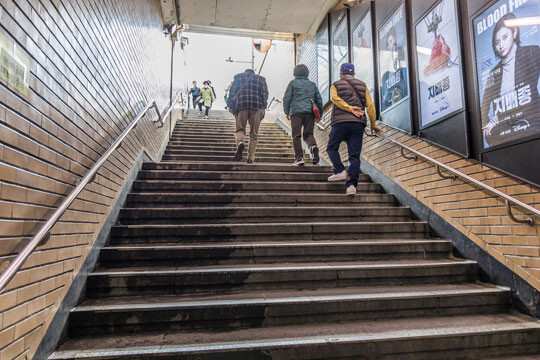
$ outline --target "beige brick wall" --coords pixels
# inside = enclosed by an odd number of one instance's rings
[[[402,158],[399,147],[379,138],[365,137],[361,161],[366,161],[384,174],[447,221],[495,258],[540,291],[540,218],[535,217],[536,225],[532,227],[512,222],[507,216],[504,201],[459,179],[455,180],[443,179],[438,175],[435,167],[421,160],[417,161]],[[381,124],[386,135],[403,143],[458,170],[540,210],[540,189],[485,166],[474,160],[464,158],[423,140],[388,127]],[[330,127],[322,131],[316,127],[315,136],[321,150],[321,157],[330,164],[326,151]],[[297,51],[311,48],[310,44],[303,43],[315,41],[310,37],[302,36],[297,38]],[[346,146],[342,144],[340,151],[343,161],[347,160]],[[523,212],[514,208],[514,213],[519,218],[523,218]],[[306,54],[298,53],[297,58],[307,61]],[[326,116],[331,109],[330,107],[324,110]]]
[[[0,0],[0,32],[31,60],[28,95],[14,89],[10,83],[0,79],[0,271],[4,268],[58,204],[149,100],[156,99],[161,110],[167,105],[169,95],[170,41],[163,36],[160,4],[159,0],[78,1],[74,0]],[[155,160],[167,136],[168,127],[158,130],[146,117],[120,148],[104,166],[94,182],[89,185],[53,229],[51,239],[31,256],[0,298],[0,359],[31,358],[56,311],[94,242],[95,238],[134,165],[144,151]]]

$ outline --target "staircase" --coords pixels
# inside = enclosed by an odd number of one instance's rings
[[[427,223],[414,219],[410,209],[401,206],[365,175],[361,175],[357,197],[346,198],[344,184],[327,183],[331,168],[318,166],[293,167],[292,140],[276,125],[262,123],[255,165],[234,162],[234,120],[224,112],[212,112],[209,120],[196,118],[192,112],[178,124],[161,163],[145,163],[112,232],[109,244],[101,252],[98,267],[88,277],[86,299],[70,312],[67,340],[50,359],[431,359],[533,359],[540,351],[540,323],[511,309],[510,289],[479,282],[476,262],[453,258],[451,242],[431,237]]]

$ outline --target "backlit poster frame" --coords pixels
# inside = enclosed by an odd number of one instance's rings
[[[329,16],[327,15],[317,31],[315,43],[317,62],[317,88],[319,89],[322,99],[324,105],[329,101],[330,87],[330,68],[330,49]]]
[[[420,129],[424,129],[447,119],[458,113],[464,111],[465,107],[462,56],[458,15],[458,6],[456,0],[440,0],[421,17],[415,24],[415,50],[417,75],[419,116]]]
[[[352,47],[351,51],[352,59],[356,72],[355,77],[365,82],[369,90],[372,97],[375,96],[376,78],[373,54],[374,48],[372,22],[372,16],[371,9],[368,9],[361,17],[359,21],[353,26],[351,31],[352,41],[351,40]],[[369,58],[369,62],[365,60]]]
[[[409,68],[408,57],[407,20],[405,3],[401,2],[382,24],[377,30],[378,42],[377,54],[378,68],[379,92],[381,115],[387,112],[409,99],[410,90],[409,85]]]
[[[472,36],[474,44],[474,63],[476,70],[475,80],[477,85],[480,137],[482,152],[492,151],[540,137],[540,102],[538,77],[540,76],[540,23],[529,24],[529,20],[537,18],[540,14],[540,0],[499,0],[490,3],[472,18]],[[511,71],[505,70],[506,64],[512,64]]]
[[[332,36],[331,57],[331,72],[330,83],[332,84],[340,79],[340,68],[343,63],[349,62],[349,42],[348,13],[347,9],[342,9],[336,13],[336,18],[332,17],[331,38]],[[337,43],[341,40],[341,44]]]

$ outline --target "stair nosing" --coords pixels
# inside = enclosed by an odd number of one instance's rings
[[[201,352],[208,353],[217,353],[221,351],[228,351],[269,350],[275,348],[308,346],[319,345],[336,345],[354,342],[388,342],[413,339],[432,339],[453,336],[461,337],[465,336],[486,335],[498,333],[540,330],[540,324],[537,320],[517,323],[496,324],[492,327],[481,325],[462,326],[440,329],[434,327],[411,331],[410,329],[360,334],[332,334],[309,336],[294,338],[276,338],[256,340],[230,341],[206,343],[194,343],[190,344],[133,346],[129,349],[123,348],[114,348],[91,350],[75,350],[57,351],[51,355],[50,360],[59,360],[71,357],[83,358],[86,353],[89,358],[93,354],[105,355],[108,351],[115,356],[140,356],[154,354],[184,354]]]
[[[443,297],[468,296],[476,295],[497,294],[503,293],[511,291],[508,287],[493,285],[493,287],[470,289],[438,290],[411,291],[406,293],[400,292],[359,294],[327,295],[267,298],[246,298],[231,300],[176,301],[157,303],[122,304],[110,305],[80,305],[71,310],[70,313],[93,312],[128,311],[146,311],[199,308],[207,308],[219,306],[226,307],[248,305],[256,306],[265,305],[302,304],[317,302],[362,301],[378,301],[405,300],[422,298]]]

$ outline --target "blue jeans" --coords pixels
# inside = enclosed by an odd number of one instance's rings
[[[348,150],[349,160],[349,166],[348,170],[349,180],[347,180],[347,187],[351,185],[356,187],[358,183],[358,179],[360,172],[360,155],[362,148],[363,137],[366,124],[358,122],[342,122],[334,125],[330,133],[327,148],[327,153],[332,163],[334,173],[337,174],[345,170],[339,154],[339,148],[342,141],[346,141]]]

